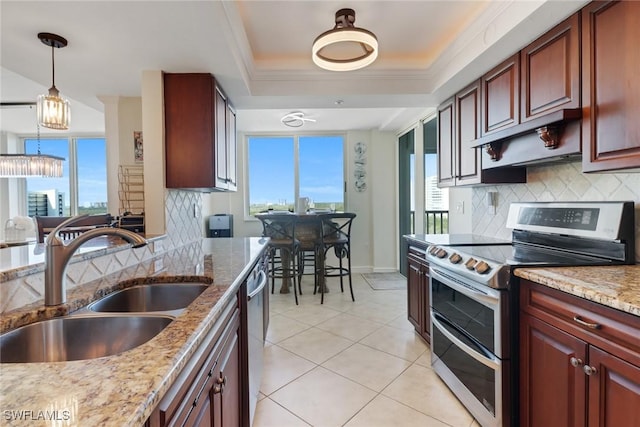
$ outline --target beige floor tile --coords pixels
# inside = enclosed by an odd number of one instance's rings
[[[382,394],[436,419],[455,427],[468,427],[472,424],[473,418],[446,386],[431,369],[414,364],[402,373],[399,377],[383,390]]]
[[[346,311],[346,313],[369,320],[381,323],[386,323],[398,317],[398,311],[399,310],[371,302],[365,301],[356,305],[355,305],[350,309]]]
[[[316,325],[316,328],[324,330],[351,340],[355,342],[363,338],[383,326],[383,324],[363,319],[346,313],[342,313],[326,321]]]
[[[481,427],[479,423],[475,420],[474,420],[470,427]]]
[[[269,325],[267,333],[266,340],[271,343],[277,343],[309,328],[311,326],[304,324],[302,324],[288,317],[277,314],[270,314]]]
[[[384,326],[361,340],[360,343],[377,349],[413,362],[428,348],[422,339],[414,332],[401,330],[387,326]]]
[[[314,427],[331,426],[341,426],[346,422],[375,397],[376,393],[322,367],[318,367],[272,394],[270,398],[284,407]]]
[[[308,427],[309,425],[281,406],[269,399],[268,397],[258,402],[252,427]]]
[[[354,342],[322,330],[315,328],[311,328],[280,342],[279,346],[313,362],[320,364],[340,352],[354,344]]]
[[[407,331],[414,331],[415,327],[410,323],[407,317],[406,313],[404,313],[391,321],[386,323],[386,325],[399,329]]]
[[[427,349],[424,353],[420,355],[416,361],[414,362],[415,364],[429,368],[431,368],[431,351],[428,347]]]
[[[264,360],[263,377],[260,391],[266,395],[268,395],[317,366],[315,364],[282,348],[277,345],[273,345],[264,349]]]
[[[345,427],[449,427],[448,425],[380,394],[345,425]]]
[[[328,320],[340,314],[341,312],[325,306],[323,305],[318,304],[314,305],[305,305],[295,306],[281,313],[282,315],[308,325],[313,326]]]
[[[333,371],[362,385],[378,392],[382,390],[407,368],[410,366],[410,362],[402,359],[360,344],[355,344],[323,363],[322,366]]]

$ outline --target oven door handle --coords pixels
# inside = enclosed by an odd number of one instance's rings
[[[447,286],[484,304],[489,307],[497,307],[499,304],[499,298],[495,296],[490,292],[499,292],[489,288],[487,289],[487,293],[481,292],[470,287],[461,285],[455,282],[453,278],[450,279],[447,275],[437,269],[430,267],[430,276],[438,280]]]
[[[500,368],[501,363],[499,359],[488,350],[478,343],[473,342],[483,354],[481,354],[476,350],[475,350],[448,331],[443,324],[446,324],[466,336],[466,334],[440,314],[432,312],[431,315],[432,324],[439,329],[440,332],[448,339],[455,344],[458,348],[484,365],[496,370]]]

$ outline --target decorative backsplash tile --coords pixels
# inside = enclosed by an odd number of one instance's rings
[[[166,238],[155,241],[144,247],[119,251],[102,256],[69,264],[67,271],[67,291],[77,286],[121,271],[130,267],[140,266],[136,274],[142,276],[160,273],[164,262],[162,255],[170,250],[184,247],[184,256],[193,258],[201,255],[198,251],[199,245],[189,245],[201,238],[201,218],[202,198],[200,193],[176,190],[166,190],[165,197]],[[44,287],[44,274],[40,272],[35,274],[3,282],[0,287],[0,313],[30,304],[43,299]],[[156,257],[159,261],[143,267],[141,263]]]
[[[587,174],[581,172],[581,162],[573,162],[545,166],[529,167],[527,171],[527,184],[518,184],[477,187],[473,189],[473,198],[472,225],[473,233],[507,239],[511,239],[511,230],[506,228],[506,223],[509,205],[513,202],[548,201],[635,201],[636,210],[636,226],[635,230],[636,248],[636,261],[640,263],[640,173],[599,173]],[[497,192],[497,209],[494,215],[486,205],[486,194],[490,191]]]

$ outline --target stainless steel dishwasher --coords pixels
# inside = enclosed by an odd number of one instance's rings
[[[265,330],[264,326],[265,318],[265,288],[267,284],[267,275],[262,262],[259,262],[250,274],[247,280],[247,308],[248,342],[249,397],[250,419],[252,425],[253,421],[259,393],[262,378],[263,366],[263,351],[265,340]]]

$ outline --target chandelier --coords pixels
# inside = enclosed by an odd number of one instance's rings
[[[39,177],[62,177],[63,173],[63,163],[65,159],[61,157],[41,154],[40,149],[40,126],[37,122],[37,143],[38,149],[37,154],[0,154],[0,178]],[[3,106],[14,106],[27,105],[27,103],[3,103]]]
[[[37,113],[38,121],[40,125],[48,128],[60,130],[68,130],[70,121],[70,108],[69,101],[61,97],[59,91],[55,85],[55,69],[54,54],[55,48],[62,48],[67,46],[67,40],[59,35],[48,33],[39,33],[38,38],[46,45],[51,47],[52,53],[52,85],[47,94],[39,95],[37,101]]]
[[[335,24],[334,28],[323,33],[315,39],[312,48],[312,58],[315,64],[324,69],[332,71],[351,71],[366,67],[375,61],[378,55],[378,43],[375,34],[367,30],[354,26],[355,18],[355,10],[346,8],[337,11],[335,15]]]

